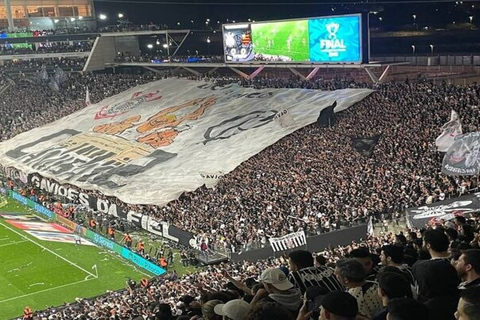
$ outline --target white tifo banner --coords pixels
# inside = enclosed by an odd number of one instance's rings
[[[336,111],[344,110],[368,96],[373,90],[361,89],[349,89],[333,91],[326,91],[299,89],[261,89],[244,88],[236,84],[218,86],[212,83],[177,79],[166,79],[136,87],[79,111],[48,125],[28,131],[0,144],[0,163],[5,166],[13,166],[27,173],[37,173],[62,183],[68,183],[88,190],[99,190],[110,196],[115,196],[127,203],[163,205],[177,198],[185,191],[193,191],[204,184],[214,186],[222,176],[233,170],[243,162],[292,132],[316,121],[320,111],[334,102],[339,102]]]
[[[306,236],[304,230],[299,232],[292,233],[278,238],[270,238],[269,241],[271,245],[274,252],[287,250],[297,248],[303,246],[307,244],[306,240]]]

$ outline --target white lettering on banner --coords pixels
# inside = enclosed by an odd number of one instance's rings
[[[70,184],[86,190],[100,190],[104,195],[116,197],[126,203],[164,205],[180,196],[183,192],[195,190],[203,185],[215,186],[223,174],[228,174],[243,162],[284,137],[307,125],[314,123],[322,109],[338,101],[337,111],[344,110],[368,96],[373,91],[366,89],[349,89],[330,91],[295,89],[260,89],[244,88],[237,84],[222,85],[179,79],[165,79],[134,88],[83,109],[54,123],[21,134],[0,144],[0,162],[6,166],[13,166],[28,174],[36,173],[64,184]],[[61,189],[57,183],[40,179],[41,189],[70,198],[77,194]],[[98,200],[97,207],[101,212],[110,212],[112,204]],[[77,198],[88,199],[79,193]]]
[[[27,175],[25,174],[21,171],[13,167],[4,167],[3,169],[2,167],[5,176],[14,180],[18,180],[22,182],[22,183],[26,183],[27,181]]]
[[[97,199],[97,210],[103,213],[108,213],[109,205],[107,201],[102,199]]]
[[[129,211],[127,214],[127,220],[131,222],[133,222],[137,224],[141,224],[141,220],[143,215],[139,213],[133,211]]]

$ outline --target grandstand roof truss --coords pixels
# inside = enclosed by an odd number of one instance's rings
[[[178,69],[180,68],[189,72],[196,76],[207,75],[221,68],[228,68],[244,79],[253,79],[266,69],[272,68],[281,69],[287,69],[295,75],[304,80],[310,80],[322,69],[342,70],[351,69],[364,70],[373,83],[382,83],[388,75],[392,66],[410,64],[407,62],[376,62],[365,64],[295,64],[277,63],[277,64],[258,62],[252,63],[166,63],[158,64],[147,62],[143,63],[114,63],[107,65],[111,67],[124,66],[131,66],[142,67],[155,72],[161,73],[162,70],[169,69]],[[251,73],[240,69],[254,69]],[[304,74],[307,68],[309,74]],[[376,75],[380,69],[380,76]]]

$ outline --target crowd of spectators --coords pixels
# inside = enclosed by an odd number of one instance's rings
[[[59,119],[85,107],[85,93],[88,85],[92,101],[98,101],[126,90],[134,86],[157,80],[157,76],[149,74],[139,75],[118,74],[114,75],[100,74],[70,74],[69,79],[62,88],[61,92],[55,92],[47,86],[38,85],[32,81],[18,80],[16,86],[11,86],[3,92],[0,104],[0,110],[4,115],[0,120],[0,140],[6,140],[20,133]]]
[[[36,30],[25,28],[17,28],[17,30],[11,31],[4,30],[0,31],[0,33],[21,33],[32,32],[34,37],[42,37],[54,35],[75,34],[95,33],[104,32],[102,33],[111,32],[121,32],[144,31],[155,31],[164,30],[168,28],[166,25],[158,25],[153,23],[137,25],[130,23],[120,23],[116,25],[103,26],[96,28],[83,27],[67,28],[48,29],[42,30]]]
[[[461,194],[478,187],[476,178],[462,177],[447,177],[440,174],[441,155],[435,151],[434,141],[453,108],[459,113],[465,133],[480,130],[480,85],[460,86],[406,81],[401,83],[389,83],[372,86],[376,91],[366,99],[338,115],[336,126],[320,129],[314,125],[308,126],[288,136],[243,163],[234,171],[224,176],[215,189],[201,188],[183,195],[163,208],[122,203],[117,199],[109,199],[134,210],[149,214],[206,238],[216,246],[250,248],[272,236],[277,236],[301,229],[313,234],[332,230],[337,225],[350,223],[373,216],[379,218],[401,212],[407,207],[421,205]],[[462,279],[459,313],[473,312],[466,305],[478,305],[478,293],[462,289],[480,277],[478,251],[469,259],[463,250],[478,246],[478,238],[474,233],[478,221],[467,223],[459,217],[456,225],[449,222],[443,228],[400,236],[386,235],[344,248],[330,248],[318,256],[321,264],[336,262],[335,269],[322,269],[319,275],[331,274],[335,289],[346,289],[350,296],[335,292],[322,298],[322,319],[335,319],[338,303],[352,297],[348,314],[336,314],[347,319],[372,319],[379,313],[396,312],[397,319],[426,319],[424,314],[430,312],[430,319],[452,319],[459,295],[457,287]],[[256,262],[233,263],[210,267],[200,272],[177,279],[176,275],[153,280],[144,288],[131,283],[126,291],[107,294],[94,300],[81,300],[58,311],[51,309],[37,315],[51,319],[75,318],[82,319],[141,319],[171,319],[173,315],[199,316],[212,299],[226,302],[234,298],[250,301],[249,305],[234,301],[250,314],[232,319],[267,319],[270,312],[280,312],[282,319],[305,319],[306,307],[301,308],[300,294],[317,281],[299,283],[296,273],[313,272],[310,260],[304,252],[301,258],[289,257]],[[12,86],[4,92],[1,108],[3,112],[1,138],[5,140],[19,133],[55,120],[84,107],[85,90],[88,84],[92,101],[96,102],[136,85],[156,80],[158,76],[149,74],[141,75],[72,74],[60,94],[27,82],[18,83],[21,89]],[[252,87],[298,87],[327,90],[371,86],[348,79],[303,81],[298,79],[259,79],[241,82]],[[350,137],[369,137],[378,134],[383,135],[371,158],[363,157],[352,149]],[[400,269],[409,283],[415,285],[414,292],[391,293],[389,289],[402,287],[403,278],[390,275],[378,278],[376,268],[378,256],[381,264]],[[222,84],[239,79],[208,79]],[[219,292],[234,287],[245,293]],[[218,313],[227,313],[229,306],[216,307]],[[401,246],[401,255],[398,248],[382,247],[387,243]],[[422,315],[400,315],[411,309]],[[475,319],[479,314],[471,314],[464,319]],[[279,273],[276,267],[282,267],[284,274]],[[342,260],[348,255],[354,260]],[[390,301],[392,297],[405,299]],[[268,303],[261,299],[268,296]]]
[[[224,263],[206,267],[192,274],[178,276],[174,271],[163,277],[138,282],[128,280],[124,290],[109,293],[93,299],[79,299],[74,303],[37,312],[38,319],[194,319],[222,319],[222,315],[234,320],[267,319],[293,320],[322,319],[363,320],[368,319],[383,320],[387,319],[404,320],[451,320],[455,319],[472,320],[480,318],[480,255],[479,216],[472,216],[468,219],[460,215],[453,220],[426,230],[405,231],[398,234],[388,233],[377,236],[369,236],[365,241],[355,242],[346,247],[326,248],[324,252],[312,253],[301,250],[294,251],[276,258],[254,262]]]
[[[440,174],[441,154],[435,151],[434,141],[452,108],[460,114],[464,132],[478,131],[480,127],[479,103],[480,97],[480,85],[458,86],[409,81],[400,83],[388,83],[375,86],[375,92],[358,104],[338,115],[338,123],[334,128],[320,129],[315,125],[308,126],[286,137],[243,163],[235,170],[223,177],[214,189],[202,187],[195,191],[182,194],[180,198],[162,207],[127,204],[96,191],[89,191],[99,198],[105,198],[131,210],[151,215],[197,235],[215,249],[239,251],[266,245],[269,237],[281,236],[294,231],[303,230],[312,235],[330,231],[359,222],[365,222],[371,216],[378,220],[396,216],[408,207],[417,206],[465,193],[478,187],[477,177],[450,177]],[[82,107],[85,89],[88,84],[94,102],[135,85],[156,79],[156,76],[92,75],[74,75],[60,96],[39,88],[31,89],[36,93],[27,104],[29,108],[39,108],[40,113],[33,111],[23,112],[19,107],[9,113],[8,107],[25,105],[25,97],[13,88],[5,93],[5,114],[12,115],[1,120],[9,124],[3,127],[2,139],[7,139],[21,132],[61,117]],[[370,86],[348,79],[303,81],[296,79],[259,79],[242,82],[244,86],[265,87],[301,87],[326,90]],[[370,137],[379,134],[383,135],[370,159],[352,150],[351,137]],[[219,84],[238,80],[216,79]],[[38,103],[46,94],[45,103]],[[14,101],[7,100],[10,94]],[[47,108],[52,103],[55,107]]]
[[[0,47],[0,55],[6,55],[29,54],[56,53],[71,52],[86,52],[92,50],[93,42],[91,41],[68,41],[64,42],[48,42],[43,44],[39,46],[34,46],[33,44],[28,48],[16,48],[12,46],[4,46]]]
[[[0,55],[7,55],[30,54],[58,53],[71,52],[87,52],[91,50],[93,45],[92,41],[71,41],[67,42],[49,42],[45,43],[40,46],[34,46],[33,44],[28,48],[18,48],[11,46],[4,46],[0,47]]]
[[[213,55],[205,56],[196,54],[191,56],[176,56],[170,57],[160,54],[146,53],[139,55],[132,55],[123,53],[119,53],[114,60],[117,62],[142,62],[159,63],[178,62],[199,63],[197,62],[210,63],[224,63],[224,56],[211,56]]]
[[[31,73],[39,71],[44,66],[50,69],[57,66],[61,68],[66,72],[76,71],[77,72],[82,70],[87,60],[87,57],[75,58],[71,57],[67,58],[62,57],[60,58],[43,58],[39,59],[19,60],[7,60],[3,61],[3,65],[0,70],[4,72],[20,74],[25,73]]]

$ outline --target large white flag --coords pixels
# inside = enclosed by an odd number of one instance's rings
[[[233,84],[223,86],[212,83],[175,79],[165,79],[136,87],[90,106],[48,125],[21,134],[0,144],[0,163],[5,166],[12,166],[29,174],[36,173],[61,183],[67,183],[89,190],[99,190],[109,196],[115,196],[127,203],[164,205],[177,198],[184,192],[192,191],[204,185],[214,186],[223,175],[227,174],[243,162],[294,131],[315,122],[321,110],[338,100],[338,110],[344,110],[368,96],[373,91],[366,89],[349,89],[330,91],[295,89],[252,89]],[[278,123],[274,118],[280,114]]]
[[[445,123],[442,127],[443,132],[436,138],[436,142],[437,150],[441,152],[446,152],[449,148],[454,142],[456,135],[462,134],[462,130],[461,121],[457,112],[452,110],[451,114],[451,118],[449,122]]]

